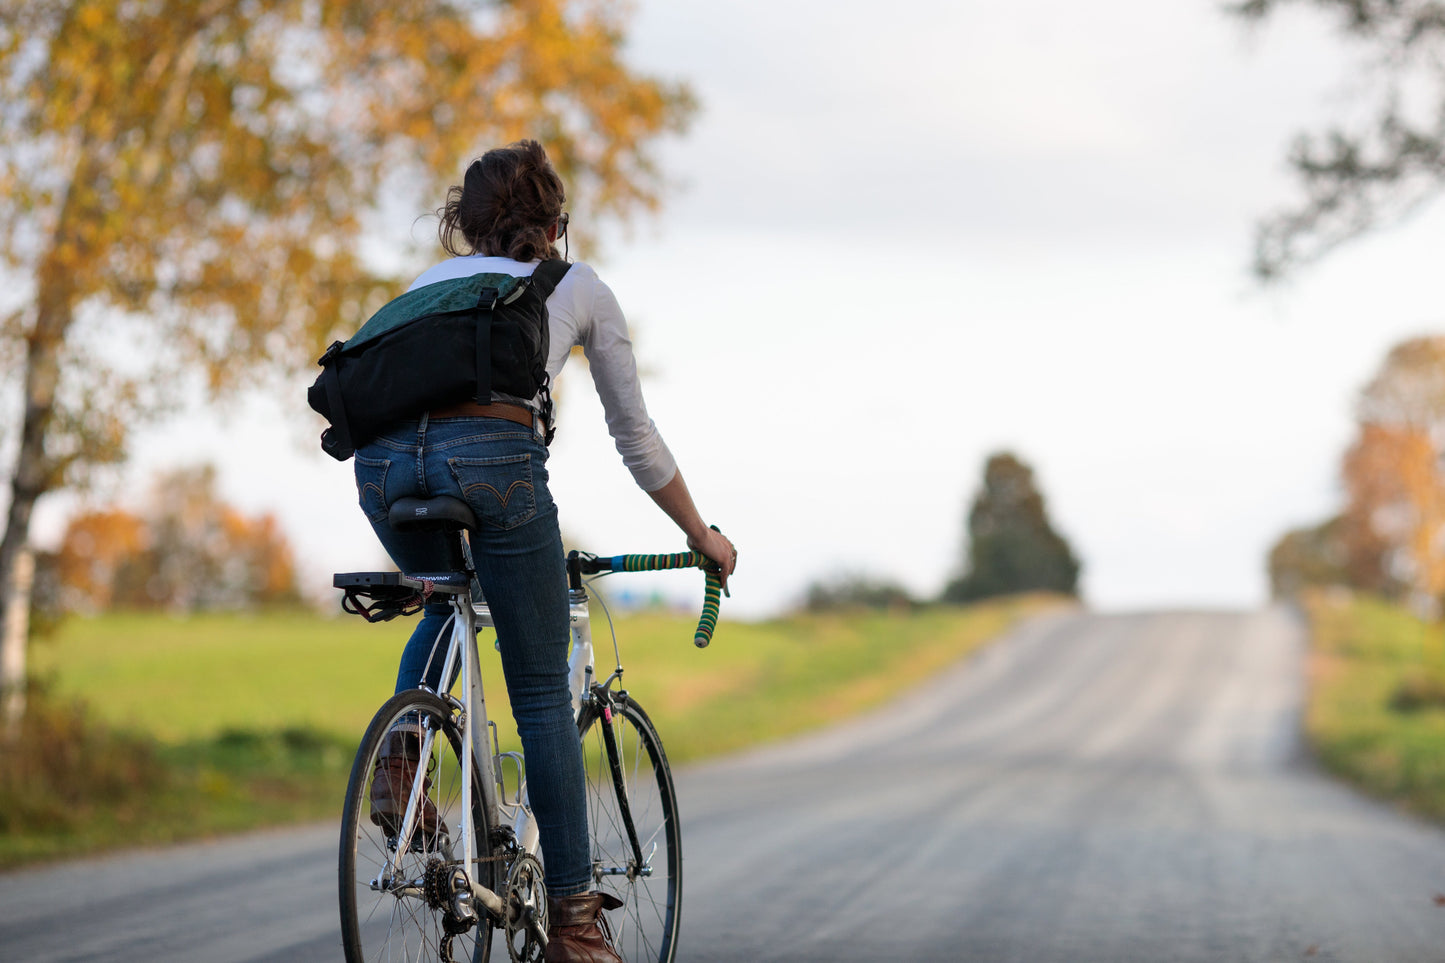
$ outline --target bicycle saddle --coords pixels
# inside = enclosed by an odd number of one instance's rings
[[[477,529],[478,522],[471,508],[462,500],[453,496],[442,495],[429,498],[406,497],[397,500],[389,509],[389,524],[395,531],[411,531]]]

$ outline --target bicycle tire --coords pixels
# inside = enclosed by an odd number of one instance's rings
[[[370,819],[370,790],[382,741],[396,723],[412,718],[424,720],[438,732],[434,740],[427,796],[434,803],[450,840],[457,840],[461,823],[462,736],[454,723],[451,707],[435,695],[417,689],[395,694],[378,710],[362,739],[349,780],[342,819],[338,881],[344,954],[348,963],[376,963],[393,960],[438,960],[443,936],[443,911],[430,907],[422,897],[372,888],[396,842],[387,830]],[[414,881],[424,879],[429,861],[437,858],[446,866],[454,855],[445,844],[418,829],[400,864],[399,878]],[[478,921],[467,932],[453,936],[451,959],[487,963],[494,929],[485,908],[477,906]],[[480,774],[472,761],[473,823],[483,856],[488,855],[493,826],[482,799]],[[500,863],[482,860],[478,882],[496,892]]]
[[[594,889],[621,898],[623,906],[607,914],[613,933],[614,948],[627,963],[674,963],[681,917],[682,873],[681,835],[675,787],[659,734],[642,708],[625,693],[611,693],[609,715],[594,703],[579,717],[579,727],[587,776],[587,806]],[[625,796],[650,876],[641,874],[621,815],[620,796]],[[614,781],[602,730],[610,726],[618,747],[623,784]]]

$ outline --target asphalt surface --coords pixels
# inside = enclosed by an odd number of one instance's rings
[[[1258,613],[1165,613],[1119,616],[1064,615],[1038,621],[881,712],[813,737],[679,772],[686,858],[682,961],[1100,961],[1444,961],[1445,832],[1366,800],[1320,775],[1300,751],[1298,724],[1303,677],[1301,627],[1282,609]],[[340,958],[335,905],[335,827],[321,826],[0,875],[0,960],[332,960]]]

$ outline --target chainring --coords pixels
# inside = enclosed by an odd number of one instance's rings
[[[542,963],[545,952],[545,935],[548,925],[547,900],[542,865],[536,857],[524,852],[516,858],[509,871],[505,896],[508,910],[505,928],[509,955],[513,963]]]

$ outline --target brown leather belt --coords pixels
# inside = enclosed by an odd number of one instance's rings
[[[441,408],[433,409],[428,412],[429,419],[464,417],[488,417],[505,419],[530,428],[534,428],[537,420],[534,412],[524,406],[502,403],[481,404],[473,400]]]

